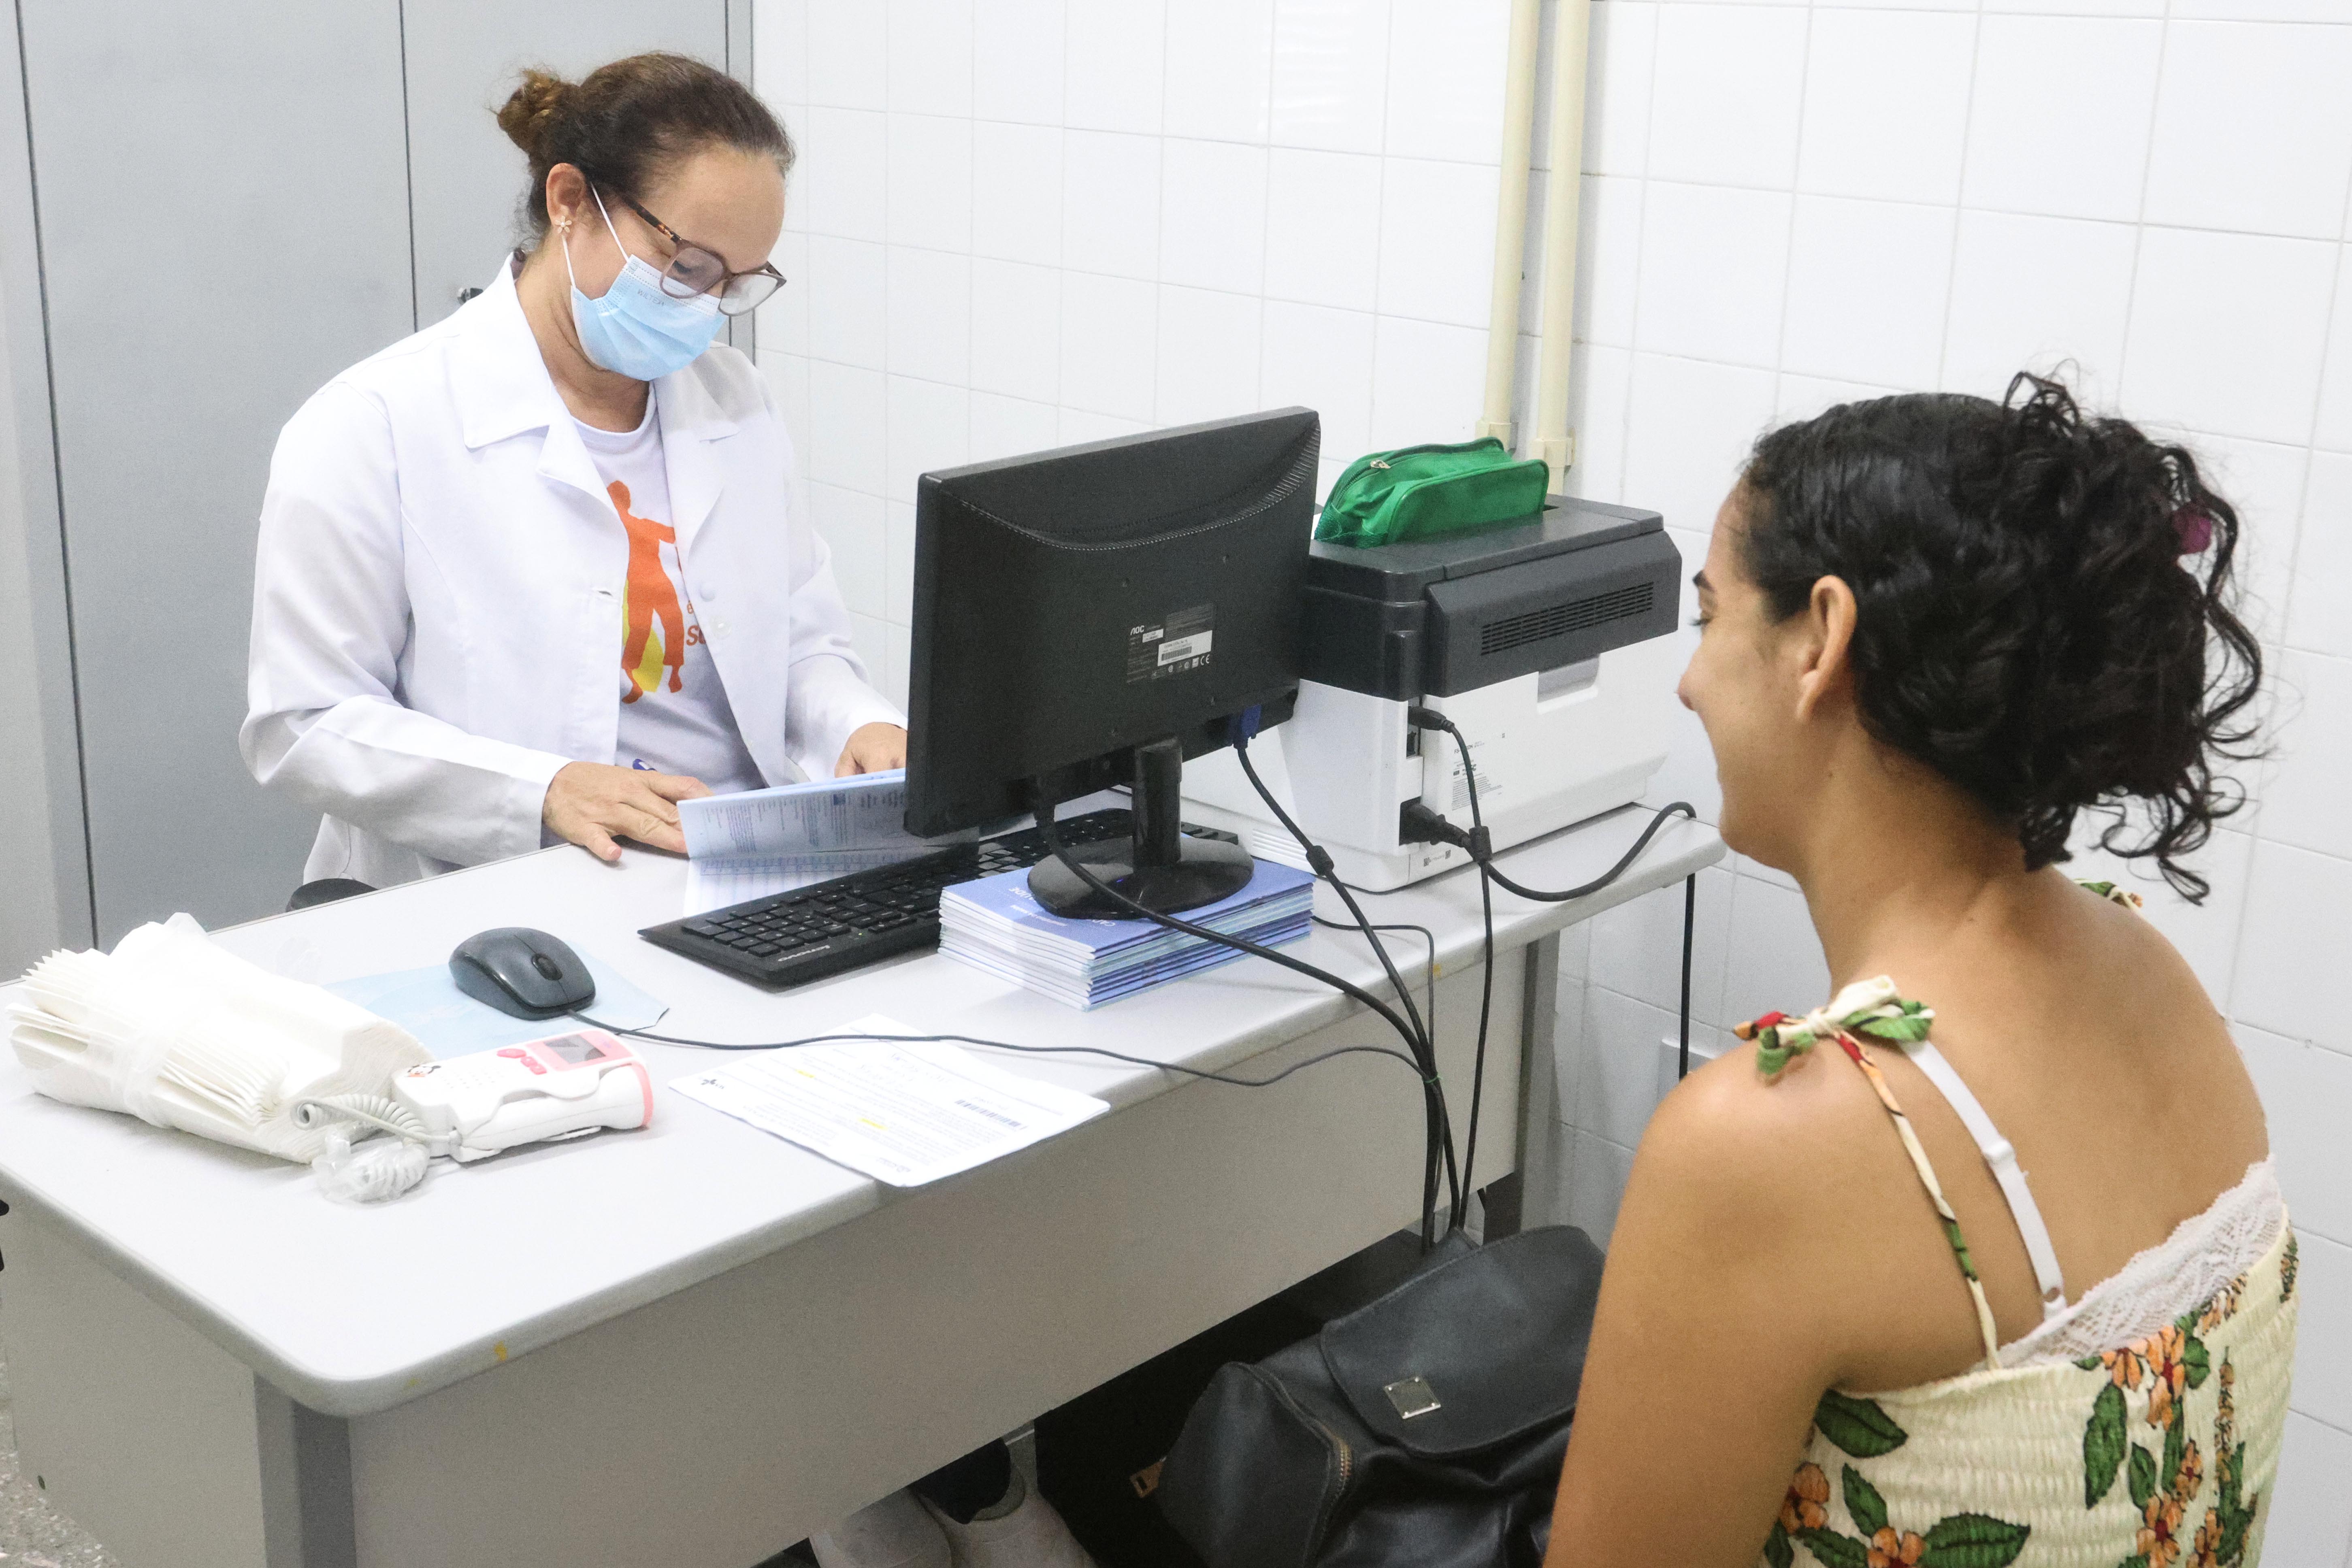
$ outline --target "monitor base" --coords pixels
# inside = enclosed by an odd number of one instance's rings
[[[1180,858],[1169,864],[1136,867],[1136,845],[1117,840],[1072,847],[1068,853],[1120,894],[1157,912],[1171,913],[1215,902],[1242,890],[1255,873],[1255,860],[1244,847],[1219,840],[1186,837],[1181,839]],[[1124,920],[1138,917],[1098,893],[1055,857],[1030,868],[1029,889],[1043,909],[1067,918]]]

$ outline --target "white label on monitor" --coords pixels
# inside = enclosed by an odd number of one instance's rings
[[[1204,659],[1210,655],[1213,633],[1203,631],[1182,638],[1164,640],[1158,646],[1157,663],[1161,666],[1195,658]]]
[[[1165,678],[1208,668],[1212,658],[1214,610],[1213,605],[1202,605],[1171,614],[1164,621],[1129,626],[1127,649],[1127,678],[1129,683]]]

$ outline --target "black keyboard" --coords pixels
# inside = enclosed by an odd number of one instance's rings
[[[959,845],[900,863],[851,874],[640,931],[641,937],[673,952],[770,988],[788,988],[872,963],[901,952],[933,948],[940,940],[939,903],[941,890],[951,885],[1034,865],[1052,853],[1036,829],[1031,828],[967,845]],[[1090,843],[1129,836],[1132,817],[1126,809],[1108,809],[1056,823],[1064,844]],[[1233,835],[1185,823],[1186,834],[1236,842]]]

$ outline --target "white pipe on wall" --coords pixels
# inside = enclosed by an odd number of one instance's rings
[[[1573,318],[1578,258],[1581,152],[1591,0],[1558,0],[1555,19],[1555,67],[1549,142],[1546,226],[1540,289],[1541,331],[1538,365],[1535,438],[1530,454],[1549,464],[1551,491],[1561,492],[1566,472],[1574,461],[1574,440],[1569,426]]]
[[[1524,278],[1523,266],[1538,46],[1541,0],[1513,0],[1508,36],[1501,173],[1491,295],[1490,330],[1483,415],[1475,429],[1478,437],[1496,437],[1509,446],[1513,439],[1513,403],[1517,345]]]

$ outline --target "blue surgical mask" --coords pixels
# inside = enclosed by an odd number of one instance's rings
[[[642,381],[652,381],[684,368],[709,348],[722,323],[717,299],[706,293],[681,300],[663,291],[660,272],[622,245],[598,195],[597,205],[626,262],[602,299],[591,299],[579,290],[574,277],[570,293],[576,331],[583,352],[599,367]],[[567,233],[563,244],[568,277],[572,276]]]

